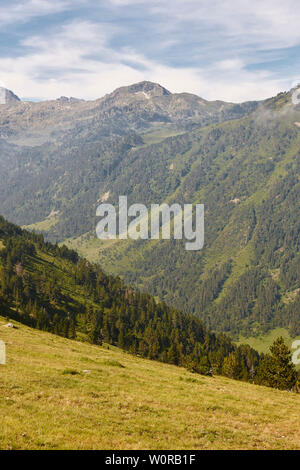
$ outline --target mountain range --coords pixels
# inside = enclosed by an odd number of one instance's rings
[[[119,89],[98,100],[90,101],[62,97],[57,100],[34,103],[21,101],[11,92],[5,91],[5,103],[0,104],[0,212],[11,221],[44,233],[48,240],[65,243],[101,266],[108,273],[119,275],[128,282],[172,306],[198,317],[212,330],[227,332],[234,336],[262,334],[278,326],[287,328],[293,336],[300,334],[300,205],[300,107],[292,103],[292,90],[263,101],[238,104],[205,100],[189,93],[173,94],[158,84],[144,82]],[[102,242],[95,237],[96,208],[103,197],[116,205],[119,195],[127,195],[130,203],[201,203],[205,205],[205,247],[200,252],[187,252],[182,241],[141,241],[121,240]]]

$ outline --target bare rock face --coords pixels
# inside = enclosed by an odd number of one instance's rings
[[[146,99],[171,95],[169,91],[160,85],[152,82],[143,81],[132,85],[119,88],[109,95],[114,99],[126,96],[131,96],[142,95]]]
[[[11,91],[5,88],[1,87],[0,88],[0,105],[9,105],[14,104],[20,102],[20,99]]]

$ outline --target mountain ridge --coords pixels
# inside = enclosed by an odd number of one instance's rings
[[[99,99],[88,101],[72,98],[62,97],[58,99],[37,102],[21,101],[14,103],[18,106],[10,107],[8,112],[0,107],[0,131],[3,137],[12,139],[19,136],[19,142],[22,138],[26,140],[26,135],[35,135],[43,141],[51,140],[53,133],[62,134],[66,128],[74,128],[74,125],[80,126],[95,125],[106,128],[112,128],[110,132],[118,133],[138,128],[138,130],[147,129],[159,124],[168,124],[172,126],[184,128],[237,117],[242,115],[257,106],[257,102],[252,102],[239,104],[227,103],[220,101],[207,101],[195,95],[185,93],[173,94],[160,85],[150,82],[141,82],[125,87],[121,87]]]
[[[7,89],[3,87],[0,87],[0,105],[10,105],[15,104],[21,101],[19,97],[12,92],[12,91]]]
[[[299,187],[297,177],[299,173],[300,123],[299,107],[292,104],[292,92],[282,93],[261,103],[246,103],[240,106],[198,103],[200,99],[186,94],[182,103],[177,103],[178,95],[165,93],[159,84],[142,83],[124,87],[93,103],[61,101],[34,106],[36,114],[21,114],[20,121],[7,119],[1,121],[0,202],[3,214],[18,223],[43,232],[53,241],[66,241],[94,261],[100,261],[111,273],[121,275],[130,283],[185,312],[197,315],[214,330],[246,335],[263,333],[275,327],[287,327],[293,336],[300,332],[297,291],[300,287],[297,271],[299,250],[296,234],[298,229],[296,216],[299,198]],[[96,205],[106,193],[113,204],[117,204],[119,195],[128,195],[129,203],[140,202],[148,206],[152,203],[204,203],[206,207],[206,242],[204,250],[193,255],[186,253],[179,242],[117,242],[104,244],[95,239]],[[149,86],[154,92],[154,98],[145,98]]]

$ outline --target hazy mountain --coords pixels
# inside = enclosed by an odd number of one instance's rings
[[[53,140],[57,133],[76,128],[77,126],[91,128],[101,134],[119,134],[132,129],[145,129],[160,124],[178,124],[180,129],[188,127],[195,123],[199,124],[221,121],[241,116],[247,111],[256,107],[256,103],[247,103],[240,105],[218,101],[210,102],[189,93],[173,94],[161,86],[150,82],[142,82],[134,85],[120,88],[98,100],[92,101],[86,101],[73,98],[62,97],[54,101],[34,102],[19,102],[17,108],[9,110],[0,108],[0,125],[2,134],[12,135],[16,138],[21,137],[35,136],[40,141]]]
[[[251,102],[238,105],[218,101],[210,102],[191,94],[173,94],[157,84],[142,82],[116,91],[98,100],[90,102],[66,98],[40,103],[19,103],[5,111],[0,106],[0,178],[0,212],[17,223],[44,231],[50,239],[61,241],[71,238],[70,243],[94,261],[101,261],[104,270],[123,275],[125,279],[182,310],[198,315],[213,329],[245,334],[263,332],[276,326],[288,327],[292,334],[299,334],[300,277],[299,226],[300,111],[292,104],[291,93],[283,93],[262,103]],[[162,241],[136,242],[126,241],[104,244],[95,239],[96,209],[98,202],[105,193],[111,202],[117,204],[119,195],[128,195],[130,203],[197,202],[206,204],[205,249],[195,253],[185,251],[183,243]]]
[[[27,102],[19,102],[15,107],[0,107],[0,143],[1,193],[0,200],[3,213],[22,225],[43,220],[53,211],[73,211],[69,204],[78,203],[77,199],[89,207],[88,211],[92,213],[94,205],[101,194],[102,188],[109,174],[117,169],[131,149],[143,147],[153,139],[164,140],[167,136],[181,134],[188,130],[212,123],[237,118],[256,108],[258,103],[249,103],[237,105],[220,102],[209,102],[190,94],[172,94],[160,85],[147,82],[143,82],[138,84],[121,88],[99,100],[90,102],[62,97],[57,100],[37,103]],[[67,234],[81,235],[81,228],[69,230],[66,225],[64,232],[57,236],[61,239]],[[82,199],[83,185],[85,194]],[[83,215],[78,213],[79,218]]]
[[[0,87],[0,105],[2,106],[4,105],[9,106],[16,103],[20,102],[20,99],[11,91],[3,87]]]

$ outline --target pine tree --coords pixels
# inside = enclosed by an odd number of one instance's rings
[[[209,360],[207,356],[202,356],[199,361],[198,367],[197,367],[196,371],[201,374],[203,375],[207,375],[212,376],[212,368]]]
[[[274,342],[270,348],[271,355],[267,355],[261,363],[259,369],[259,383],[282,390],[290,390],[295,387],[297,380],[297,373],[294,365],[291,361],[291,353],[289,349],[286,345],[283,338],[279,337]]]
[[[224,375],[233,379],[240,379],[242,374],[242,366],[239,360],[238,356],[236,352],[231,352],[224,360],[223,367],[222,371]]]
[[[178,350],[176,346],[176,344],[172,344],[169,349],[168,352],[168,362],[172,364],[178,365],[179,361],[179,355]]]

